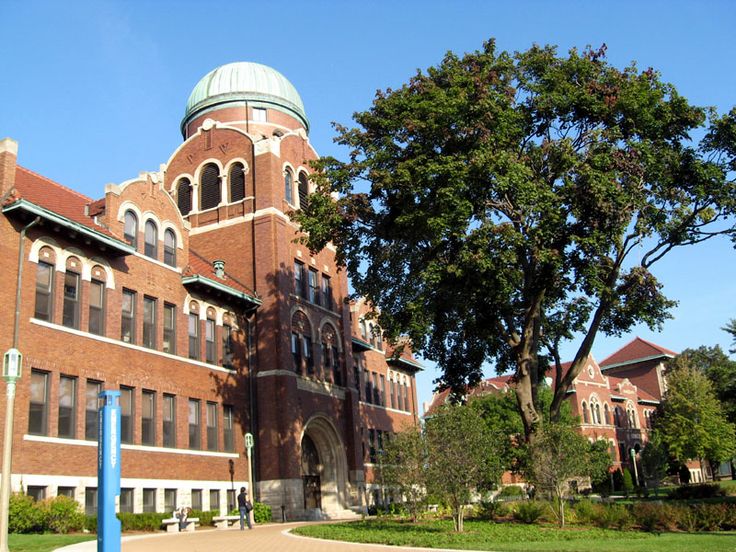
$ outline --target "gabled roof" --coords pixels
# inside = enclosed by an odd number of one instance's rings
[[[512,383],[512,375],[505,375],[484,379],[476,386],[470,389],[467,394],[468,398],[480,396],[495,392],[503,391],[510,388]],[[423,416],[431,416],[437,412],[447,401],[450,395],[451,390],[449,388],[435,393],[429,406]]]
[[[222,278],[218,276],[214,268],[214,264],[195,251],[190,248],[189,253],[189,263],[185,268],[182,275],[182,283],[185,285],[193,285],[202,286],[212,291],[221,292],[250,304],[251,307],[257,307],[261,304],[261,300],[256,296],[258,295],[240,281],[225,272]]]
[[[638,363],[648,360],[670,358],[677,356],[675,352],[645,340],[637,336],[636,338],[598,364],[604,370],[619,366]]]

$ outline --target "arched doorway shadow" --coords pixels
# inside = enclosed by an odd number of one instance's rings
[[[348,509],[348,470],[344,446],[331,422],[322,416],[315,416],[307,422],[301,441],[301,471],[304,495],[304,506],[307,517],[319,519]]]

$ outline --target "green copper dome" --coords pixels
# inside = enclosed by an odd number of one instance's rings
[[[218,67],[203,77],[194,88],[188,99],[182,125],[182,131],[191,120],[205,112],[232,104],[244,106],[246,102],[253,107],[264,107],[281,111],[295,118],[303,123],[305,130],[310,129],[301,98],[293,85],[279,72],[265,65],[249,62],[235,62]]]

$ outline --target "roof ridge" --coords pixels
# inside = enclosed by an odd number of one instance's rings
[[[93,199],[77,191],[51,179],[36,172],[21,165],[16,165],[16,168],[36,177],[41,179],[67,191],[77,196],[82,199],[89,201],[87,202],[93,201]]]

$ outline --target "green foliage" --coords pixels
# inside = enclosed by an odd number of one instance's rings
[[[157,513],[153,512],[147,513],[141,513],[119,512],[117,516],[121,523],[121,531],[146,531],[150,532],[160,530],[162,526],[162,521],[170,517],[169,513]],[[197,517],[193,515],[189,517]]]
[[[720,497],[726,496],[726,490],[717,484],[710,484],[704,483],[702,484],[686,485],[675,488],[669,494],[669,498],[677,500],[687,500]]]
[[[370,109],[354,114],[356,128],[337,127],[337,141],[351,152],[345,162],[326,156],[314,164],[313,181],[317,188],[306,207],[292,215],[304,229],[303,240],[315,251],[332,241],[337,247],[338,259],[351,273],[354,290],[375,306],[382,327],[392,339],[408,335],[413,347],[442,368],[441,382],[459,393],[480,380],[485,362],[494,361],[500,373],[514,373],[525,435],[532,435],[543,419],[535,400],[551,360],[556,381],[550,412],[556,420],[569,385],[582,369],[598,333],[620,335],[639,323],[658,328],[675,302],[668,300],[650,269],[671,250],[732,232],[735,203],[733,113],[706,121],[706,109],[691,105],[654,70],[639,71],[634,64],[621,70],[606,62],[604,50],[559,54],[553,46],[535,46],[521,53],[498,52],[492,39],[479,50],[460,57],[449,52],[438,65],[416,75],[400,88],[378,92]],[[584,334],[569,370],[559,370],[560,344]],[[704,129],[707,135],[700,145],[689,142]]]
[[[482,501],[479,506],[477,513],[477,517],[481,519],[486,519],[492,521],[500,518],[504,518],[509,515],[510,510],[508,506],[502,502],[497,501]]]
[[[10,533],[8,540],[9,550],[13,552],[48,552],[61,549],[61,548],[85,541],[90,541],[95,539],[95,535],[86,535],[80,534],[64,535],[47,533],[45,534],[14,534]]]
[[[272,509],[269,505],[255,501],[254,506],[253,514],[255,523],[270,523],[272,520]]]
[[[731,319],[722,329],[731,335],[734,340],[733,344],[736,346],[736,319]],[[728,351],[733,354],[736,353],[736,347]]]
[[[499,498],[517,498],[524,497],[526,494],[523,488],[517,485],[508,485],[503,487],[497,496]]]
[[[623,471],[622,485],[622,489],[626,498],[632,493],[634,489],[634,485],[633,478],[631,471],[626,467]]]
[[[426,501],[427,473],[427,448],[424,436],[419,428],[412,425],[395,434],[392,439],[384,443],[384,459],[382,463],[382,475],[385,486],[396,490],[406,500],[406,504],[413,520],[416,521],[421,512]]]
[[[92,533],[97,533],[97,515],[85,515],[84,530],[88,531]]]
[[[530,524],[535,523],[540,518],[541,518],[544,512],[544,506],[539,502],[529,500],[531,501],[521,501],[515,504],[513,511],[513,517],[514,519],[523,523]]]
[[[45,529],[56,533],[65,534],[71,532],[79,531],[84,527],[85,519],[78,502],[72,498],[64,496],[59,496],[45,500],[39,506],[44,515],[44,523]]]
[[[718,345],[711,347],[702,346],[695,349],[686,349],[680,354],[680,358],[686,363],[704,374],[711,382],[716,395],[721,404],[726,418],[732,423],[736,423],[736,361],[730,359]],[[732,320],[731,323],[736,330],[736,320]]]
[[[26,533],[43,532],[45,523],[44,513],[32,497],[21,493],[14,493],[10,495],[9,508],[9,533]]]
[[[426,421],[427,479],[428,491],[447,503],[451,507],[456,531],[463,532],[463,508],[470,500],[472,491],[487,489],[497,483],[503,471],[495,443],[506,436],[494,435],[483,420],[476,415],[472,409],[464,405],[447,405]]]
[[[592,521],[597,526],[604,529],[613,528],[620,530],[630,529],[634,525],[634,520],[626,506],[621,504],[611,504],[595,508]]]
[[[683,463],[692,459],[708,459],[714,461],[722,461],[730,459],[736,454],[736,427],[725,419],[720,403],[714,393],[712,384],[702,372],[692,367],[688,358],[680,356],[675,358],[671,364],[671,370],[668,374],[668,388],[655,418],[655,430],[671,456]]]

